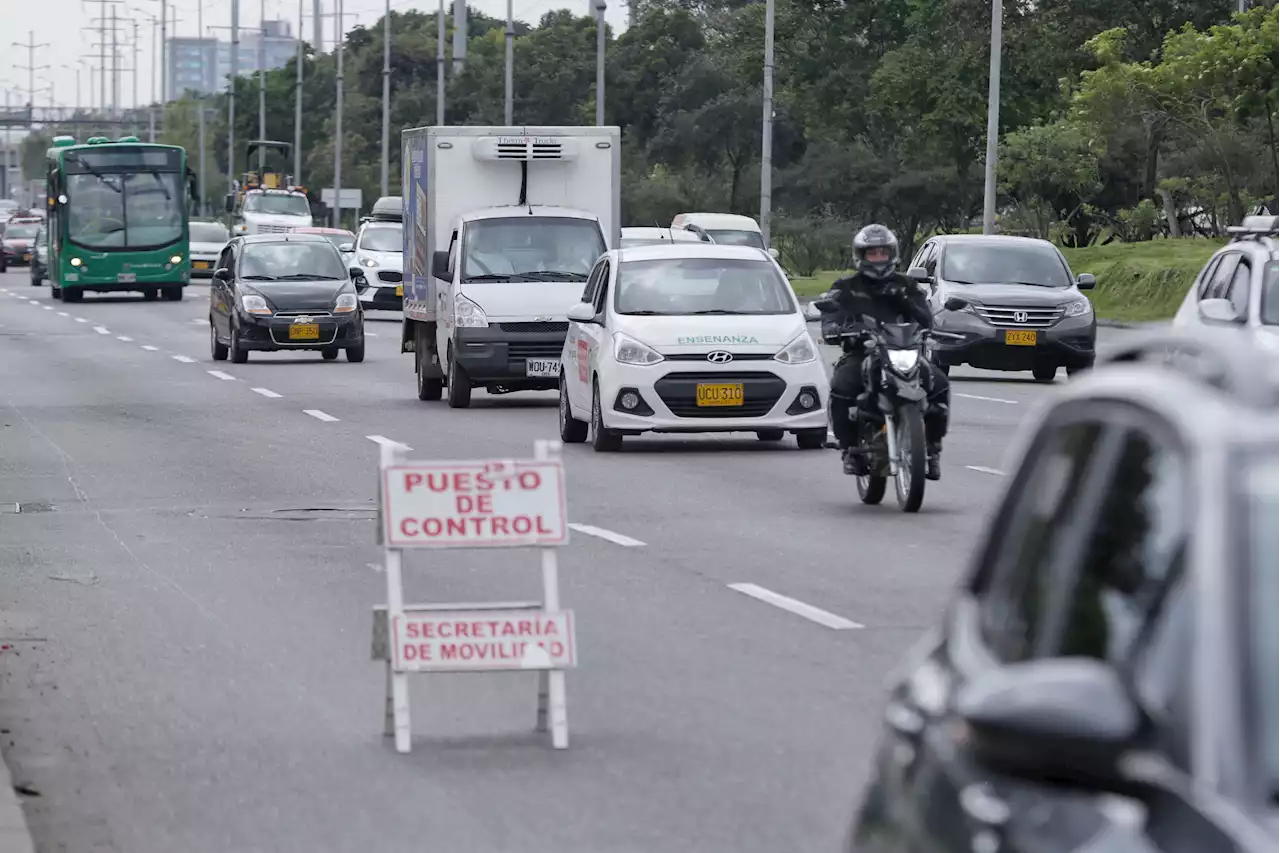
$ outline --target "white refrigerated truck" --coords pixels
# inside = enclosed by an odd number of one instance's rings
[[[620,130],[616,127],[422,127],[402,131],[404,223],[404,317],[401,352],[414,352],[418,394],[421,400],[439,400],[447,387],[450,407],[468,407],[473,387],[482,387],[493,393],[557,388],[569,309],[581,300],[590,271],[601,254],[618,244],[620,229]]]

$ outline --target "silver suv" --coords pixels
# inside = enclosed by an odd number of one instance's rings
[[[1173,321],[1174,328],[1183,329],[1237,329],[1268,351],[1279,352],[1277,323],[1280,319],[1280,296],[1277,283],[1277,241],[1280,216],[1249,216],[1239,226],[1228,229],[1234,239],[1213,256],[1198,275]]]

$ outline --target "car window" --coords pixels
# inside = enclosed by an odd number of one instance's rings
[[[1240,258],[1240,254],[1236,252],[1224,253],[1221,261],[1215,269],[1208,287],[1201,299],[1218,298],[1226,298],[1227,293],[1230,282]]]
[[[1127,660],[1135,640],[1160,599],[1171,569],[1181,554],[1187,520],[1185,463],[1179,451],[1142,430],[1132,429],[1126,433],[1098,511],[1094,516],[1083,555],[1062,595],[1069,602],[1055,636],[1043,637],[1043,647],[1049,654],[1091,657],[1119,664]]]
[[[706,229],[707,233],[715,243],[728,245],[747,246],[765,249],[762,233],[746,230],[718,230]]]
[[[1049,243],[1004,243],[949,242],[942,260],[942,277],[947,281],[959,284],[986,284],[1013,283],[1051,287],[1067,287],[1072,283],[1065,263],[1055,248]]]
[[[1248,317],[1249,301],[1252,271],[1248,260],[1242,257],[1236,268],[1228,285],[1225,296],[1232,304],[1236,316],[1242,318]]]
[[[1260,311],[1261,322],[1265,325],[1277,326],[1280,321],[1280,294],[1278,294],[1278,269],[1276,261],[1271,261],[1263,272]]]
[[[1219,255],[1212,258],[1201,271],[1196,289],[1197,296],[1197,300],[1202,300],[1206,298],[1215,275],[1216,269],[1223,257]]]
[[[593,299],[593,305],[597,314],[603,312],[605,307],[609,290],[610,264],[606,259],[599,267],[598,289]]]
[[[674,257],[621,262],[616,277],[615,311],[622,314],[692,315],[703,314],[776,315],[791,313],[794,309],[789,286],[771,262],[736,258]]]
[[[923,259],[923,265],[927,273],[932,276],[936,275],[939,251],[939,243],[934,242],[929,244],[926,248],[926,253]]]
[[[581,301],[585,303],[590,303],[594,304],[599,290],[602,272],[607,268],[607,260],[603,259],[595,265],[588,278]]]
[[[189,238],[191,242],[204,243],[220,243],[224,244],[229,241],[230,235],[225,226],[214,223],[203,223],[191,222],[189,226]]]
[[[990,544],[979,571],[978,592],[982,597],[982,626],[984,638],[994,656],[1008,662],[1029,659],[1051,591],[1048,575],[1049,559],[1077,512],[1083,484],[1095,458],[1104,430],[1100,421],[1084,420],[1049,427],[1034,443],[1004,504],[999,520],[990,532]]]
[[[1246,605],[1242,620],[1245,675],[1241,680],[1247,693],[1242,702],[1247,711],[1247,742],[1262,761],[1261,796],[1274,805],[1280,783],[1280,743],[1280,716],[1277,705],[1280,694],[1280,628],[1276,603],[1280,595],[1277,567],[1280,556],[1280,532],[1277,528],[1280,515],[1280,479],[1275,450],[1273,446],[1267,451],[1241,458],[1233,470],[1247,472],[1237,483],[1239,512],[1231,514],[1238,527],[1232,538],[1241,547],[1240,561],[1243,566],[1243,599]]]
[[[379,225],[366,227],[360,234],[358,248],[366,251],[383,252],[403,252],[403,231],[401,225]]]
[[[319,279],[340,280],[349,278],[338,251],[328,242],[283,242],[253,243],[246,246],[241,256],[239,277],[259,283],[282,279]]]

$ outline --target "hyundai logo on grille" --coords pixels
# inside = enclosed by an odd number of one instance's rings
[[[1014,321],[1018,323],[1026,323],[1030,317],[1026,311],[1015,311],[1013,314]]]
[[[707,356],[707,360],[712,363],[717,364],[725,364],[731,362],[734,356],[729,352],[725,351],[712,351]]]

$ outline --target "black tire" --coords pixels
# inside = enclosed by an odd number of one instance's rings
[[[922,410],[919,406],[909,404],[898,409],[896,422],[899,459],[898,473],[895,477],[895,490],[900,509],[904,512],[913,513],[918,511],[922,505],[926,483],[927,451]]]
[[[185,288],[180,286],[168,287],[163,292],[164,299],[167,301],[175,301],[173,302],[183,301],[185,293]]]
[[[1053,382],[1056,376],[1058,366],[1037,366],[1033,368],[1032,373],[1036,382],[1048,384]]]
[[[56,301],[62,301],[62,289],[53,281],[51,281],[51,298]]]
[[[874,475],[856,476],[856,484],[860,499],[864,504],[877,505],[883,500],[887,486],[887,478]]]
[[[1067,374],[1069,378],[1077,376],[1081,374],[1089,372],[1093,366],[1091,363],[1090,365],[1075,367],[1071,367],[1067,368]]]
[[[31,279],[31,286],[36,287],[40,286],[43,280],[34,266],[33,266],[32,270]]]
[[[423,401],[439,401],[443,395],[443,383],[441,377],[428,377],[427,373],[430,366],[429,355],[424,346],[415,350],[416,379],[418,398]]]
[[[774,429],[768,430],[760,430],[756,432],[757,439],[763,442],[777,442],[785,439],[785,430]]]
[[[209,322],[210,330],[210,342],[212,359],[216,361],[226,361],[228,357],[229,347],[217,341],[216,327],[211,317]]]
[[[470,380],[461,366],[457,364],[456,360],[450,355],[448,367],[448,380],[446,384],[448,389],[447,402],[450,408],[468,408],[471,402],[472,388]]]
[[[559,423],[561,440],[566,443],[581,443],[585,441],[589,432],[589,424],[573,418],[569,402],[567,388],[564,374],[562,371],[559,382]]]
[[[593,383],[593,396],[591,430],[592,448],[597,452],[615,452],[621,449],[623,438],[622,434],[604,427],[602,420],[602,410],[598,385]]]
[[[159,297],[159,290],[156,288],[147,288],[142,291],[143,297],[145,301],[156,301]]]
[[[822,449],[826,446],[828,435],[826,428],[796,431],[796,440],[798,448],[802,450],[815,450]]]
[[[82,301],[84,293],[83,291],[77,288],[65,289],[62,292],[63,301],[69,303],[78,303]]]
[[[351,346],[346,349],[346,356],[349,363],[363,363],[365,356],[365,345],[363,342],[355,346]]]
[[[242,348],[239,336],[239,331],[234,322],[230,327],[229,357],[232,362],[238,364],[243,364],[248,362],[248,351]]]
[[[329,347],[321,351],[322,357],[324,360],[329,361],[337,360],[341,352],[338,347]]]

